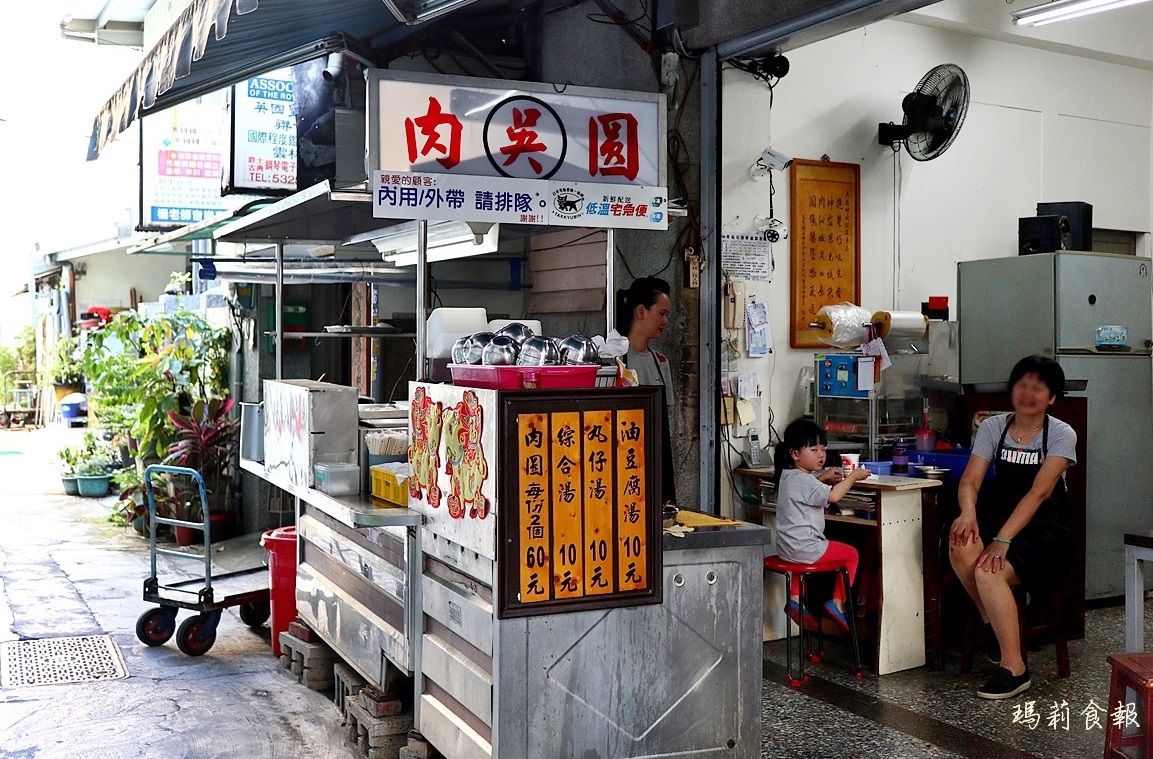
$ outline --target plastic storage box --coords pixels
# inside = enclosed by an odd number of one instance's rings
[[[371,493],[374,498],[378,498],[393,504],[407,507],[408,501],[407,478],[399,481],[396,475],[382,468],[378,465],[373,465],[371,469]]]
[[[345,463],[316,463],[314,467],[314,479],[316,488],[330,495],[352,495],[360,492],[360,469],[358,465]]]
[[[538,367],[506,366],[491,366],[464,364],[449,364],[454,385],[502,390],[591,388],[596,386],[599,365],[544,366]]]

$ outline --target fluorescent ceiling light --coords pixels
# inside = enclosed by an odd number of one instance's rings
[[[499,224],[454,222],[429,222],[427,237],[427,260],[431,262],[460,258],[496,252],[499,244]],[[415,265],[417,261],[417,240],[418,222],[408,222],[387,228],[371,239],[372,243],[382,255],[383,259],[397,266]]]
[[[385,4],[397,19],[403,23],[410,25],[419,24],[474,2],[476,0],[384,0]]]
[[[1056,0],[1058,1],[1012,13],[1015,25],[1040,26],[1141,3],[1149,0]]]

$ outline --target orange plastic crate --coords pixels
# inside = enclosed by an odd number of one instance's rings
[[[407,478],[398,481],[396,475],[381,468],[382,465],[375,465],[370,468],[371,476],[371,492],[372,496],[396,505],[407,507],[408,501]]]

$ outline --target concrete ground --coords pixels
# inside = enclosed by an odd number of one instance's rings
[[[235,609],[225,610],[213,649],[196,659],[180,654],[173,641],[153,649],[138,642],[134,630],[137,617],[149,607],[142,600],[142,580],[149,574],[148,543],[129,528],[117,528],[106,521],[113,499],[82,499],[63,495],[54,451],[79,439],[83,431],[52,427],[28,432],[0,431],[0,641],[110,633],[123,655],[129,677],[120,680],[0,689],[0,759],[29,759],[227,757],[250,759],[281,757],[351,758],[361,756],[344,743],[340,716],[331,700],[280,674],[270,648],[268,627],[255,631],[242,624]],[[227,545],[216,557],[223,570],[258,561],[264,550]],[[179,573],[178,563],[195,572],[197,563],[167,558],[158,574],[165,581]]]

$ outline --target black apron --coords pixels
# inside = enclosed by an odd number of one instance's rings
[[[1043,501],[1031,520],[1012,540],[1006,558],[1026,587],[1049,587],[1062,581],[1072,556],[1070,510],[1066,485],[1063,476],[1056,484],[1050,497]],[[1014,417],[1009,418],[997,446],[993,461],[994,477],[982,484],[977,500],[977,517],[981,539],[986,546],[998,533],[1021,500],[1030,490],[1047,455],[1049,425],[1050,417],[1046,414],[1042,434],[1042,447],[1040,452],[1008,447],[1005,442]]]
[[[663,504],[676,501],[675,484],[671,438],[670,417],[668,410],[667,392],[663,373],[655,351],[648,351],[656,366],[657,374],[661,386],[660,407],[663,412],[661,416],[661,447],[662,451],[661,472],[661,487],[659,503]]]

